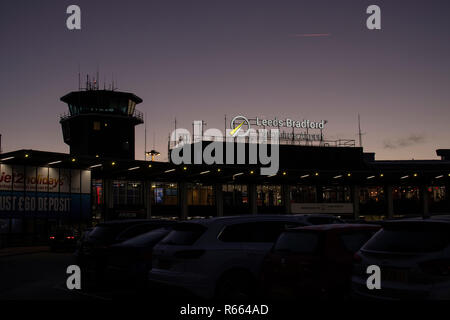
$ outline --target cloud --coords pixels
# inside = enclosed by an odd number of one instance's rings
[[[293,34],[290,36],[295,37],[328,37],[332,35],[329,33],[304,33],[302,34]]]
[[[383,147],[386,149],[395,149],[407,147],[419,144],[426,142],[426,137],[422,135],[414,134],[409,135],[411,136],[396,139],[392,140],[388,139],[383,142]]]

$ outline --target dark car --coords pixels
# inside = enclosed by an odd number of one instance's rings
[[[405,219],[386,222],[381,230],[364,245],[355,255],[352,282],[353,295],[356,299],[383,300],[389,301],[398,300],[450,300],[450,219],[446,216],[436,216],[426,219]],[[381,290],[370,290],[367,284],[368,274],[366,269],[370,266],[377,266],[381,275]]]
[[[339,298],[348,297],[351,291],[351,280],[353,257],[356,252],[379,230],[380,226],[364,224],[334,224],[330,225],[317,225],[290,229],[281,234],[269,254],[265,258],[261,271],[261,283],[264,294],[273,299],[279,298],[286,299],[311,298],[322,298],[335,297]]]
[[[64,229],[60,230],[57,230],[51,233],[49,237],[49,246],[51,251],[74,251],[76,248],[78,239],[78,235],[76,231],[68,229]]]
[[[141,289],[146,288],[148,273],[152,264],[152,251],[154,246],[161,240],[173,229],[170,225],[166,227],[159,228],[117,244],[111,246],[107,253],[107,266],[106,271],[108,276],[112,279],[115,284],[119,284],[123,287],[137,289]]]
[[[77,262],[84,270],[90,278],[100,282],[103,278],[106,264],[106,255],[110,246],[114,244],[119,243],[139,235],[153,230],[173,224],[174,222],[169,220],[155,219],[140,220],[135,219],[131,220],[117,220],[98,224],[90,231],[85,240],[81,244],[77,251]]]

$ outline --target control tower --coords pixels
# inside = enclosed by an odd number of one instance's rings
[[[144,100],[131,93],[109,90],[101,90],[95,85],[88,85],[86,89],[77,91],[71,92],[60,98],[60,100],[68,104],[69,112],[61,116],[60,121],[62,127],[64,142],[70,146],[70,153],[74,155],[79,155],[108,158],[123,159],[135,159],[135,126],[143,123],[143,114],[134,107]]]

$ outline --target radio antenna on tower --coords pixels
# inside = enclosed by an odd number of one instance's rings
[[[359,143],[359,147],[361,148],[363,147],[362,142],[362,136],[366,133],[362,133],[361,129],[360,118],[360,114],[358,114],[358,129]]]
[[[146,119],[147,113],[144,113],[144,123],[145,127],[144,132],[144,159],[146,162],[147,158],[147,123]]]

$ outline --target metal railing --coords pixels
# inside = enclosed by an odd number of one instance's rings
[[[356,147],[356,142],[352,139],[347,139],[327,140],[322,138],[314,140],[315,139],[309,139],[299,140],[279,137],[276,141],[272,141],[269,134],[266,141],[269,144],[273,143],[277,143],[283,145],[313,146],[322,147]],[[181,136],[178,141],[169,141],[169,149],[171,149],[181,142],[194,143],[205,141],[231,142],[250,143],[261,143],[254,137],[244,137],[239,140],[233,140],[228,137],[220,136],[195,135],[192,137],[185,137]]]
[[[62,121],[72,117],[75,116],[82,114],[94,114],[99,113],[116,115],[127,116],[135,118],[143,122],[144,122],[144,113],[136,109],[135,109],[133,113],[131,115],[122,113],[123,112],[100,112],[102,111],[96,112],[91,112],[93,111],[87,112],[80,112],[72,114],[68,112],[67,112],[60,114],[60,121]]]

